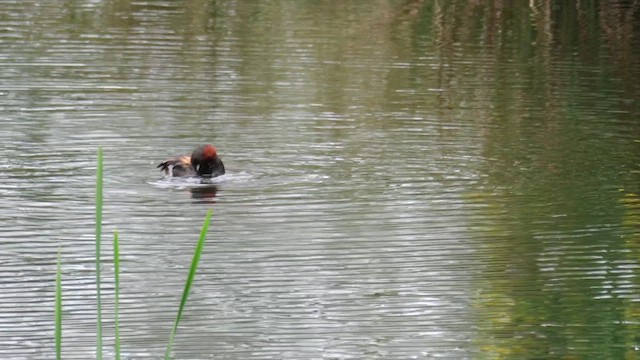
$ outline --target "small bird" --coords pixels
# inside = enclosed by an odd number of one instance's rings
[[[156,166],[167,175],[175,177],[196,176],[208,177],[213,178],[225,174],[225,167],[221,160],[217,154],[216,148],[209,144],[197,147],[190,156],[183,155],[170,158]]]

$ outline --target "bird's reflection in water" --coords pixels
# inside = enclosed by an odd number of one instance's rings
[[[216,203],[216,195],[219,189],[214,184],[209,186],[201,187],[196,187],[190,188],[192,198],[200,201],[201,202],[212,203]]]

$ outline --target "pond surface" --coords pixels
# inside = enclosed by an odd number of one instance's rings
[[[122,262],[120,327],[124,359],[159,359],[164,352],[205,213],[212,208],[213,218],[195,282],[174,346],[175,359],[480,359],[637,358],[640,351],[640,5],[626,1],[577,2],[357,1],[40,1],[4,1],[0,13],[0,289],[0,359],[54,359],[54,284],[57,252],[61,251],[63,284],[63,359],[95,358],[96,331],[94,205],[97,148],[103,148],[105,163],[103,270],[105,358],[114,357],[112,232],[119,230]],[[165,179],[155,166],[167,157],[187,153],[201,143],[215,144],[228,172],[206,188],[188,180]]]

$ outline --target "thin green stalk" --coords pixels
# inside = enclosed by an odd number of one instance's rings
[[[169,360],[173,343],[181,317],[189,295],[190,291],[196,272],[208,230],[212,214],[212,210],[210,209],[207,214],[201,230],[200,237],[195,250],[190,269],[183,293],[178,312],[170,336],[165,355],[165,360]]]
[[[101,294],[101,269],[100,252],[102,220],[103,192],[103,162],[102,149],[98,147],[98,157],[96,185],[96,248],[96,287],[97,309],[97,329],[96,352],[96,356],[97,360],[102,360],[102,327]]]
[[[114,310],[115,318],[115,352],[116,360],[121,360],[120,349],[119,319],[119,276],[120,270],[119,247],[119,238],[117,230],[114,233],[113,245],[114,267],[115,289],[115,306]]]
[[[62,294],[61,275],[60,252],[60,248],[58,252],[57,263],[56,283],[55,302],[55,333],[56,355],[56,360],[61,360],[61,354],[62,332]]]

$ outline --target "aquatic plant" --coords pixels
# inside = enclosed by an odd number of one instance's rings
[[[210,209],[207,214],[201,230],[200,237],[196,247],[187,279],[178,311],[170,337],[165,354],[165,359],[169,359],[173,343],[182,314],[188,298],[198,265],[202,251],[212,214],[212,210]]]
[[[55,332],[56,356],[56,360],[61,360],[61,351],[62,329],[62,301],[61,276],[60,253],[59,249],[57,259],[56,285],[55,296]]]
[[[103,160],[102,149],[99,147],[97,163],[95,224],[96,238],[96,273],[97,326],[96,331],[96,359],[102,359],[103,355],[102,322],[101,276],[100,265],[102,224],[103,192]],[[170,358],[175,337],[197,270],[212,215],[212,210],[208,210],[192,260],[179,307],[169,338],[165,354],[165,360]],[[119,326],[120,267],[119,234],[115,230],[113,241],[114,277],[115,284],[114,305],[115,343],[115,356],[117,360],[121,359],[120,337]],[[56,359],[60,360],[62,351],[62,287],[61,254],[58,250],[56,278],[55,303],[55,329]]]

